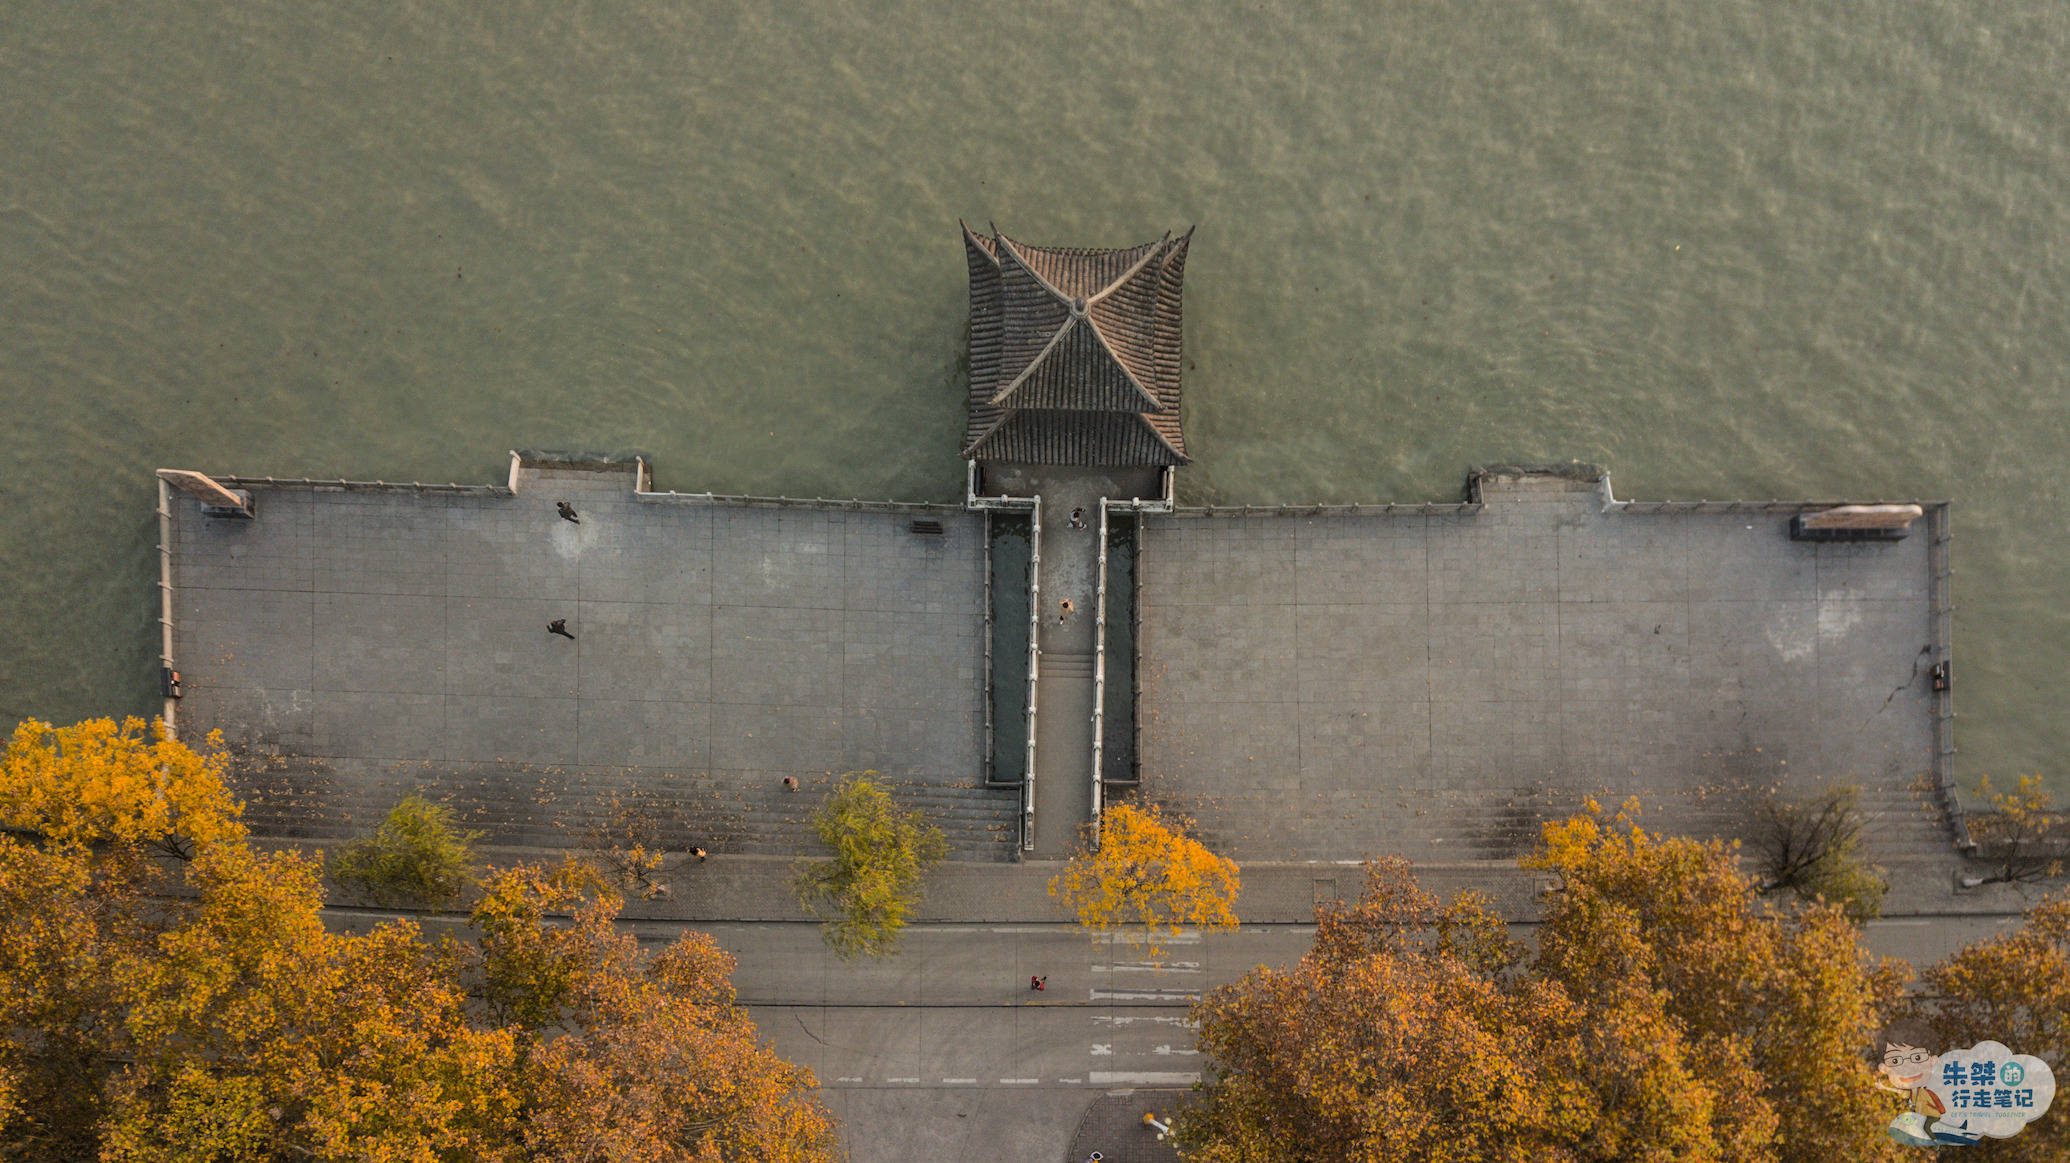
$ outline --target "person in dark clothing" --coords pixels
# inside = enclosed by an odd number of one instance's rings
[[[556,619],[549,623],[548,632],[574,641],[575,637],[567,628],[565,619]]]
[[[1083,507],[1074,508],[1070,516],[1070,527],[1074,530],[1080,530],[1087,527]]]
[[[557,502],[557,510],[561,518],[574,523],[580,523],[580,519],[572,505],[564,500]]]

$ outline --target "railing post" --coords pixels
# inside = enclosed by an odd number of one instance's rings
[[[1026,715],[1026,753],[1023,789],[1023,850],[1034,850],[1037,821],[1035,817],[1036,745],[1040,651],[1042,498],[1037,494],[1032,505],[1028,663]]]
[[[1095,610],[1094,694],[1091,718],[1093,727],[1090,759],[1091,807],[1089,826],[1091,848],[1099,849],[1103,806],[1103,744],[1109,508],[1108,498],[1102,497],[1099,503],[1098,556]]]
[[[156,481],[158,498],[157,502],[159,569],[158,585],[160,606],[161,652],[162,717],[168,737],[176,738],[177,716],[177,698],[168,690],[163,688],[163,676],[167,673],[177,673],[174,651],[174,632],[173,569],[171,549],[171,520],[169,482],[161,476]]]

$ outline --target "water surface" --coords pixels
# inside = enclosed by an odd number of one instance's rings
[[[0,722],[150,709],[156,648],[151,468],[473,482],[496,480],[512,446],[648,453],[662,488],[943,500],[957,496],[964,283],[958,216],[1041,243],[1128,244],[1198,222],[1188,276],[1187,501],[1448,500],[1474,462],[1577,458],[1609,465],[1621,494],[1651,498],[1952,497],[1959,503],[1957,660],[1964,771],[2052,770],[2070,738],[2052,683],[2070,661],[2059,577],[2070,556],[2061,510],[2070,451],[2065,300],[2070,283],[2070,110],[2062,81],[2070,8],[2041,0],[1637,3],[1145,3],[471,4],[446,0],[395,5],[21,4],[0,17],[0,558]]]

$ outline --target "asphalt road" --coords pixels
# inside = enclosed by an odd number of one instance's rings
[[[815,926],[803,924],[720,924],[707,927],[740,961],[734,979],[762,1034],[785,1056],[818,1074],[856,1163],[972,1159],[1041,1163],[1062,1160],[1085,1109],[1102,1093],[1189,1086],[1201,1071],[1187,1008],[1205,989],[1234,980],[1259,965],[1291,963],[1307,949],[1314,929],[1307,925],[1252,926],[1206,938],[1190,933],[1165,943],[1158,955],[1141,942],[1092,938],[1070,925],[921,925],[909,929],[899,955],[879,962],[843,962],[825,949]],[[1043,991],[1028,988],[1033,974],[1047,978]]]

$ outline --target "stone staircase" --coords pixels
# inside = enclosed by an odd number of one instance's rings
[[[1153,776],[1139,793],[1109,787],[1110,803],[1136,793],[1197,821],[1196,835],[1211,848],[1239,860],[1355,860],[1370,856],[1402,856],[1421,862],[1512,860],[1534,848],[1544,824],[1580,810],[1580,795],[1492,797],[1454,790],[1412,793],[1399,787],[1328,793],[1293,788],[1278,792],[1184,796]],[[1951,836],[1937,808],[1915,787],[1865,783],[1856,808],[1863,826],[1863,852],[1872,863],[1954,861]],[[1652,832],[1748,842],[1756,836],[1754,801],[1742,794],[1642,796],[1641,826]],[[1614,811],[1624,798],[1614,792],[1597,796],[1603,808]]]
[[[1090,772],[1092,732],[1090,722],[1093,699],[1093,656],[1090,652],[1044,651],[1040,664],[1036,756],[1037,767],[1034,858],[1064,857],[1076,849],[1091,812]]]
[[[1091,653],[1045,652],[1040,659],[1040,681],[1046,684],[1050,679],[1065,680],[1092,680],[1094,669],[1094,659]]]
[[[241,764],[232,771],[232,785],[246,806],[245,817],[255,836],[331,848],[373,827],[398,800],[412,793],[453,807],[460,825],[479,832],[494,846],[555,849],[599,846],[615,836],[677,852],[700,846],[713,853],[798,856],[822,853],[811,816],[839,778],[826,772],[679,773],[641,768],[478,766],[455,770],[421,765],[280,757],[264,764]],[[1018,791],[882,774],[899,806],[916,811],[944,832],[952,860],[1011,861],[1017,836]],[[781,780],[788,774],[798,779],[798,790],[787,790]]]

